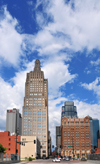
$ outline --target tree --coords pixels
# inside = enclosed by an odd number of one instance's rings
[[[7,149],[7,148],[2,146],[2,144],[0,144],[0,153],[4,153]]]

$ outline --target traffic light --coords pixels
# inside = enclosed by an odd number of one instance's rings
[[[18,153],[18,149],[16,149],[16,155]]]
[[[34,140],[34,144],[36,144],[36,140]]]

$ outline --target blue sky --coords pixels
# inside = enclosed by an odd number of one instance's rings
[[[1,0],[0,3],[0,101],[0,131],[4,131],[6,124],[6,109],[17,108],[22,112],[22,109],[24,97],[25,82],[26,78],[26,73],[33,70],[35,60],[39,59],[41,63],[41,68],[44,72],[46,78],[48,78],[49,90],[49,128],[51,132],[52,140],[52,144],[55,144],[55,126],[60,125],[61,115],[61,107],[65,101],[74,101],[75,106],[77,106],[78,116],[83,117],[90,115],[91,117],[100,119],[100,1],[96,0],[71,0],[73,1],[65,0],[27,0],[23,1],[17,0]]]

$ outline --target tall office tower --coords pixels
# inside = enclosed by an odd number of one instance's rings
[[[9,131],[10,133],[10,135],[12,135],[16,134],[16,129],[17,131],[17,135],[21,135],[22,127],[22,119],[21,114],[20,114],[18,109],[14,108],[13,109],[7,110],[6,119],[6,131]]]
[[[61,126],[56,126],[56,141],[57,153],[60,154],[61,150]]]
[[[74,102],[70,101],[66,101],[64,104],[64,106],[62,106],[61,117],[61,121],[63,117],[66,116],[68,118],[78,118],[77,113],[77,109],[75,105],[74,107]]]
[[[25,91],[24,104],[22,114],[23,112],[22,127],[22,135],[25,136],[37,136],[40,141],[42,146],[41,151],[41,156],[48,156],[48,80],[46,79],[44,79],[44,73],[45,72],[41,71],[40,65],[40,61],[38,60],[36,60],[35,63],[34,71],[32,71],[29,73],[27,73],[27,76],[25,86]]]

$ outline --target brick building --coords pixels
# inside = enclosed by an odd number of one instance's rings
[[[98,148],[95,149],[95,154],[100,154],[100,137],[98,140]]]
[[[4,131],[6,132],[0,132],[0,144],[4,145],[2,146],[7,148],[6,153],[11,154],[15,154],[16,152],[16,136],[10,136],[10,132],[8,131]],[[17,143],[17,152],[18,150],[17,154],[20,155],[20,145],[21,144]],[[20,136],[17,136],[17,142],[20,142]]]
[[[64,156],[64,155],[69,156],[82,157],[82,156],[86,157],[88,153],[91,153],[91,147],[90,130],[90,122],[89,117],[81,118],[70,118],[64,117],[62,118],[61,129],[61,155]]]

